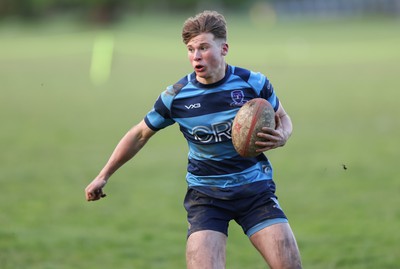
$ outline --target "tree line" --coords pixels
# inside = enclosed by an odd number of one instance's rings
[[[94,20],[105,21],[110,21],[117,20],[123,14],[127,12],[134,13],[138,13],[147,11],[162,12],[178,12],[188,10],[194,10],[199,7],[205,6],[208,4],[215,7],[219,7],[227,9],[239,9],[245,3],[247,4],[252,1],[234,0],[145,0],[0,0],[0,18],[11,17],[17,17],[25,19],[38,19],[62,13],[68,13],[79,14]]]

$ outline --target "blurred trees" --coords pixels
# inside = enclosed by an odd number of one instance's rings
[[[239,7],[243,1],[239,0],[129,0],[53,0],[0,0],[0,19],[9,16],[14,16],[26,19],[35,19],[48,16],[54,14],[66,12],[74,12],[85,16],[85,18],[102,21],[111,21],[116,19],[125,12],[130,12],[137,13],[147,11],[172,12],[176,11],[191,10],[211,4],[208,6],[231,7]]]
[[[237,10],[242,11],[256,3],[263,5],[266,4],[274,9],[277,13],[291,15],[295,14],[306,15],[336,15],[371,14],[400,15],[400,0],[245,0],[247,1],[239,0],[0,0],[0,19],[11,16],[26,19],[38,19],[54,15],[73,13],[81,16],[81,18],[98,22],[110,22],[116,20],[125,13],[141,13],[150,11],[153,12],[172,13],[190,10],[191,12],[203,9],[211,9],[216,8],[226,10]]]

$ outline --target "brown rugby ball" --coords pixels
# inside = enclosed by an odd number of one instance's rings
[[[257,133],[261,131],[262,127],[267,127],[275,129],[275,112],[271,104],[266,100],[262,98],[255,98],[250,100],[239,109],[234,119],[232,127],[232,139],[233,145],[238,154],[244,157],[254,157],[260,154],[260,152],[256,152],[257,147],[254,142],[262,140],[261,138],[257,137]]]

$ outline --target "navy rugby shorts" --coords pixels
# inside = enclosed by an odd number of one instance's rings
[[[245,234],[249,237],[258,231],[264,228],[277,223],[288,223],[287,219],[283,211],[280,207],[276,197],[271,191],[266,191],[250,196],[242,198],[226,200],[227,199],[218,199],[207,195],[194,189],[189,188],[185,197],[184,205],[187,212],[187,217],[189,224],[188,233],[188,237],[195,232],[205,230],[211,230],[221,232],[228,236],[228,228],[230,220],[235,220],[242,228]]]

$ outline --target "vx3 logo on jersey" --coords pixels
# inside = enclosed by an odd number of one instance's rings
[[[185,105],[185,108],[189,110],[190,109],[196,109],[201,107],[201,103],[194,103],[196,104]]]

